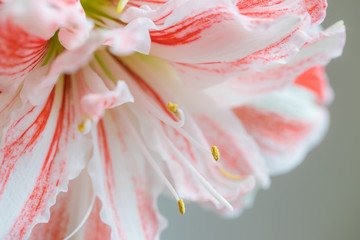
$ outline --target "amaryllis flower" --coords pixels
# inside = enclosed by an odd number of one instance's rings
[[[258,189],[269,186],[270,176],[287,172],[299,164],[309,150],[321,140],[327,128],[328,118],[326,106],[333,98],[323,67],[332,59],[340,55],[344,44],[345,33],[342,21],[323,31],[319,24],[325,19],[326,0],[271,0],[261,1],[239,0],[132,0],[128,1],[92,0],[1,0],[0,8],[0,239],[159,239],[161,231],[166,227],[166,220],[158,213],[157,198],[162,193],[175,197],[180,213],[185,214],[185,201],[201,202],[227,216],[234,216],[250,205]]]

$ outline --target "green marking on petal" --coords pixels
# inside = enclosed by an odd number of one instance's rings
[[[50,40],[49,42],[49,46],[47,54],[42,64],[42,66],[44,66],[48,64],[52,57],[54,57],[58,55],[62,52],[63,48],[58,39],[58,30]]]
[[[111,72],[106,66],[100,58],[97,53],[94,53],[94,57],[97,62],[101,68],[104,72],[107,77],[116,84],[116,79]]]

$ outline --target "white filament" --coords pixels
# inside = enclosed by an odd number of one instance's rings
[[[138,144],[145,157],[156,172],[161,178],[170,191],[173,195],[177,201],[181,200],[175,189],[163,173],[151,155],[151,154],[143,142],[130,121],[127,117],[126,114],[122,114],[123,118],[128,129],[134,137]]]
[[[205,178],[190,164],[186,158],[175,146],[167,137],[165,137],[167,141],[168,144],[175,154],[190,170],[200,181],[201,183],[212,196],[223,205],[231,211],[233,211],[233,208],[229,202],[217,192]]]
[[[76,234],[81,228],[83,226],[90,215],[94,205],[95,201],[95,193],[93,193],[92,199],[88,209],[85,215],[82,220],[79,224],[68,236],[64,238],[64,240],[68,240]]]
[[[165,124],[175,128],[180,128],[184,125],[185,121],[185,117],[183,112],[181,109],[177,109],[180,116],[179,121],[174,121],[170,119],[168,115],[163,112],[165,111],[159,110],[159,107],[155,106],[152,102],[153,100],[149,97],[145,96],[145,95],[141,89],[140,90],[137,84],[130,83],[130,80],[127,84],[131,87],[132,91],[136,97],[137,100],[145,107],[157,118],[161,121],[165,123]]]

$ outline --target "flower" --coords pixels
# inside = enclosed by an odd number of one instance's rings
[[[257,189],[269,186],[269,176],[289,171],[303,159],[308,150],[320,141],[326,131],[328,120],[326,106],[331,100],[331,91],[323,68],[331,59],[340,55],[344,44],[345,33],[342,21],[323,31],[319,25],[325,17],[326,1],[290,0],[251,1],[247,0],[134,0],[117,2],[108,0],[2,0],[0,4],[0,122],[1,126],[0,153],[0,239],[68,239],[76,233],[76,239],[158,239],[167,222],[158,212],[156,198],[163,192],[172,194],[178,202],[180,214],[185,214],[185,201],[202,202],[228,216],[236,215],[250,205]]]

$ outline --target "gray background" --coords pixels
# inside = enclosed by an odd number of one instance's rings
[[[178,240],[182,239],[207,240],[223,239],[260,240],[360,240],[360,153],[359,137],[360,133],[360,99],[358,91],[360,90],[359,72],[360,53],[359,48],[360,38],[360,0],[328,0],[329,5],[326,20],[324,24],[324,28],[343,18],[347,28],[347,41],[343,56],[332,61],[327,68],[331,83],[335,91],[336,99],[330,108],[331,116],[331,125],[327,136],[321,145],[311,152],[303,163],[298,168],[286,175],[273,178],[270,189],[259,193],[252,209],[247,210],[237,219],[224,219],[211,212],[204,210],[196,204],[187,204],[187,212],[183,217],[178,212],[175,201],[163,198],[159,201],[161,213],[169,219],[169,227],[162,235],[162,240]]]

